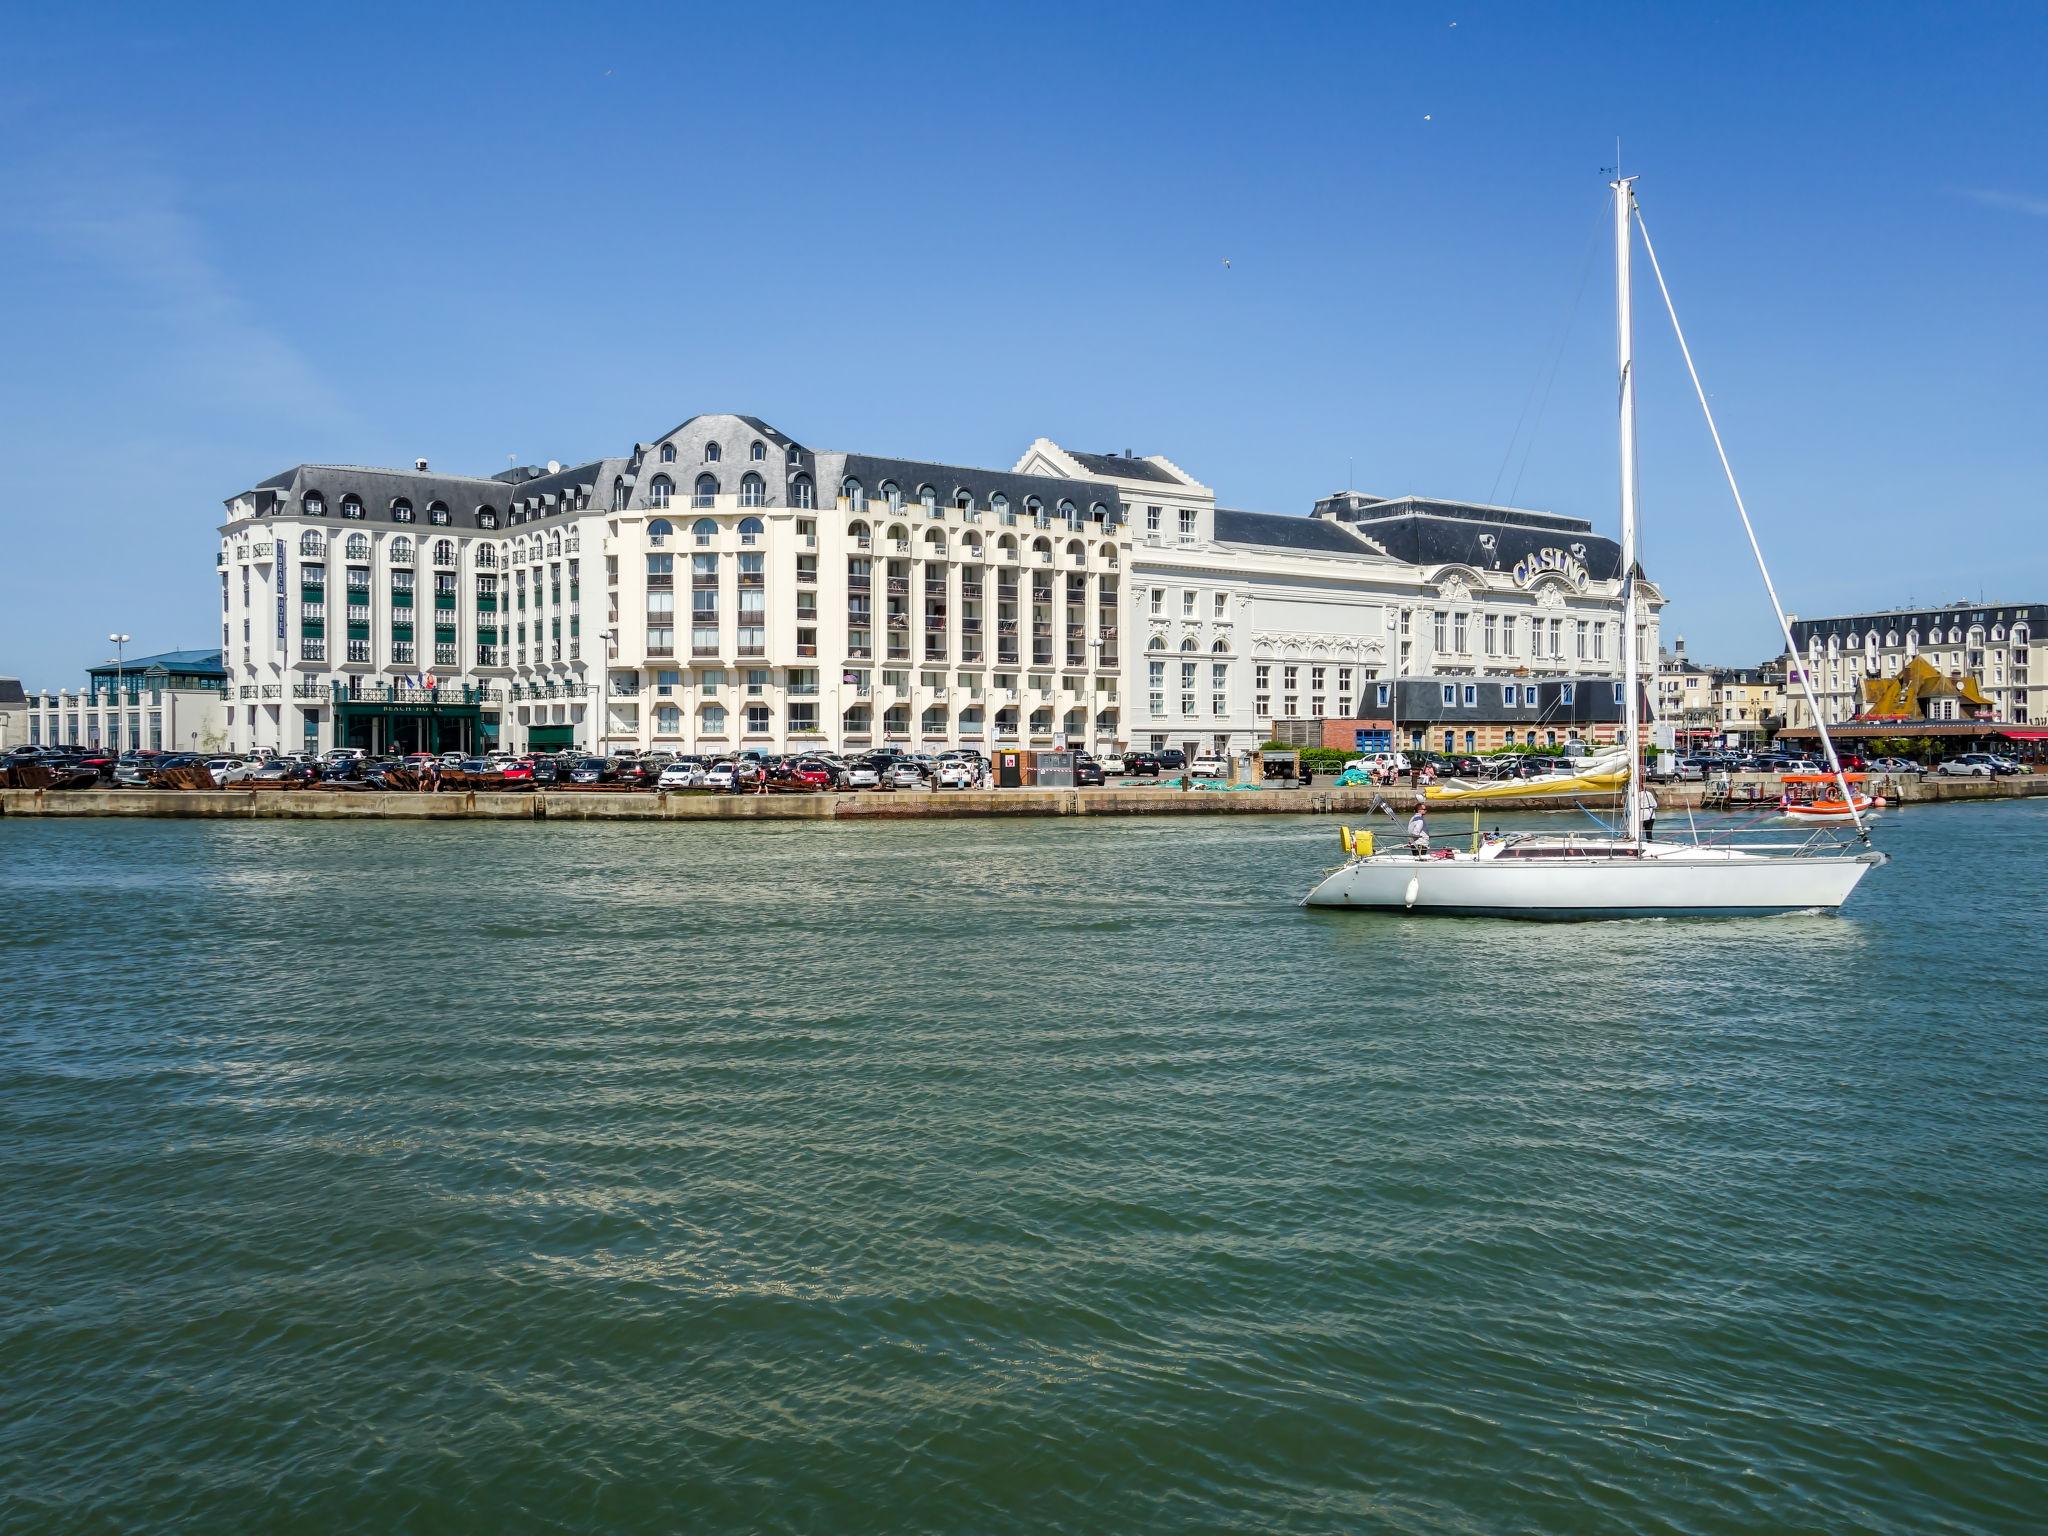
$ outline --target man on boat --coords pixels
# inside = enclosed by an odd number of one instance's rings
[[[1418,800],[1407,826],[1407,831],[1411,853],[1418,857],[1426,857],[1429,852],[1429,835],[1426,817],[1426,804]]]
[[[1642,837],[1645,842],[1652,840],[1654,835],[1654,825],[1658,809],[1658,803],[1654,794],[1646,785],[1638,790],[1638,808]]]

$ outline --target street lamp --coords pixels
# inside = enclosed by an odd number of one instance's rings
[[[114,745],[116,756],[120,753],[123,736],[122,725],[125,646],[133,638],[129,634],[116,632],[109,635],[109,640],[117,645],[116,665],[117,669],[115,703]]]
[[[618,632],[617,628],[608,628],[599,633],[604,645],[604,653],[601,659],[600,692],[600,706],[598,714],[597,756],[602,759],[609,759],[608,743],[609,739],[608,699],[609,665]]]

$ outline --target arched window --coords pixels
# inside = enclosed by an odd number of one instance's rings
[[[998,537],[996,548],[1000,558],[1015,559],[1018,552],[1018,542],[1015,536],[1010,534],[1003,534]]]
[[[454,543],[451,539],[443,538],[435,542],[433,550],[434,565],[439,566],[453,566],[456,560]]]
[[[719,493],[719,483],[716,477],[708,473],[702,473],[697,479],[695,485],[695,506],[708,506],[712,504],[712,499]]]
[[[1076,563],[1085,563],[1086,557],[1086,550],[1084,545],[1079,539],[1069,541],[1066,546],[1065,553],[1067,558]]]
[[[910,547],[908,528],[901,524],[892,524],[887,528],[885,537],[892,548],[900,552],[907,552]]]
[[[1044,514],[1043,502],[1037,496],[1031,496],[1026,498],[1024,509],[1026,514],[1034,518],[1042,518]]]
[[[562,552],[562,536],[558,532],[550,537],[548,551],[550,555],[559,556]]]
[[[1041,536],[1033,540],[1031,550],[1035,557],[1042,563],[1050,563],[1052,556],[1052,548],[1050,540]]]
[[[398,536],[391,541],[389,547],[389,559],[393,565],[411,565],[413,558],[413,543],[408,537]]]
[[[400,523],[412,523],[414,519],[414,510],[412,504],[407,498],[395,498],[391,504],[391,513],[393,521]]]
[[[650,505],[657,508],[665,508],[669,505],[673,492],[673,483],[668,476],[657,474],[650,483],[649,492]]]
[[[666,464],[674,463],[676,459],[676,449],[674,443],[662,443],[659,452],[659,462]]]
[[[663,540],[672,535],[674,530],[671,522],[664,518],[657,518],[647,523],[647,533],[651,542]]]
[[[1181,642],[1180,651],[1185,654],[1192,654],[1198,652],[1199,648],[1198,641],[1190,635]]]
[[[710,545],[717,531],[717,525],[711,518],[699,518],[691,525],[694,542],[700,546]]]
[[[758,462],[765,461],[767,456],[765,444],[761,441],[756,440],[751,443],[749,456],[751,461]]]
[[[971,559],[979,559],[983,552],[983,544],[982,537],[978,532],[969,531],[963,535],[962,544],[962,554]]]
[[[927,547],[927,555],[935,557],[943,557],[947,549],[947,538],[942,528],[932,527],[928,528],[923,541]]]
[[[871,544],[871,531],[868,525],[863,521],[856,520],[848,525],[848,533],[857,548],[867,549]]]
[[[928,484],[918,486],[917,499],[927,512],[936,511],[938,502],[936,489]]]
[[[362,520],[364,516],[364,508],[361,499],[352,493],[344,495],[340,504],[341,517],[348,520]]]
[[[762,520],[754,517],[748,517],[741,520],[738,527],[742,545],[753,545],[758,543],[764,531]]]
[[[498,516],[494,509],[486,505],[479,507],[477,515],[477,524],[479,528],[492,529],[498,527]]]
[[[707,463],[715,463],[720,461],[720,445],[714,441],[705,443],[703,461]]]
[[[1229,654],[1229,643],[1223,638],[1217,638],[1211,648],[1212,654],[1221,655]]]
[[[765,483],[761,476],[750,471],[742,477],[740,492],[740,501],[742,506],[760,507],[766,505]]]
[[[860,481],[849,477],[843,481],[839,494],[847,501],[850,510],[859,511],[864,509],[866,500],[865,491]]]
[[[622,476],[615,477],[612,488],[611,510],[622,511],[626,509],[628,501],[628,489]]]
[[[1098,549],[1104,564],[1113,568],[1118,565],[1117,547],[1112,543],[1104,543]]]
[[[429,504],[428,513],[430,524],[437,526],[448,526],[450,522],[450,511],[444,502],[437,500]]]
[[[1063,498],[1058,505],[1058,515],[1070,524],[1074,523],[1078,518],[1078,509],[1072,501]]]
[[[345,558],[350,561],[367,562],[370,555],[370,541],[364,534],[354,533],[349,536],[345,544]]]
[[[971,491],[964,487],[956,488],[953,498],[953,505],[955,509],[964,512],[971,510],[973,506],[973,497]]]
[[[299,553],[303,556],[318,557],[323,552],[324,542],[322,534],[316,530],[306,530],[301,535],[299,542]]]
[[[793,478],[790,484],[792,504],[799,509],[811,509],[814,505],[815,494],[813,483],[808,475],[800,474]]]
[[[1106,526],[1108,519],[1108,510],[1101,502],[1093,502],[1090,508],[1090,519],[1097,527]]]
[[[797,467],[802,462],[802,452],[798,446],[793,444],[788,446],[785,452],[786,464],[790,467]]]
[[[878,489],[888,508],[892,512],[900,511],[902,504],[902,495],[900,489],[894,482],[884,481]]]
[[[1010,506],[1007,496],[996,492],[989,497],[989,506],[991,511],[1000,517],[1009,514]]]
[[[1163,636],[1153,635],[1149,641],[1146,648],[1148,652],[1162,652],[1166,650],[1166,642]]]
[[[325,515],[325,506],[324,499],[321,494],[316,491],[306,493],[302,501],[304,514],[311,517],[320,517]]]
[[[495,568],[498,563],[496,549],[488,543],[482,543],[475,550],[475,564],[480,568]]]

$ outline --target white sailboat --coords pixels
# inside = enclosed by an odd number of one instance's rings
[[[1846,842],[1822,828],[1797,843],[1740,843],[1732,834],[1681,842],[1645,838],[1640,813],[1642,723],[1637,636],[1638,589],[1631,269],[1633,227],[1642,227],[1644,244],[1790,656],[1797,652],[1634,197],[1632,177],[1613,181],[1620,408],[1621,564],[1624,577],[1623,634],[1626,770],[1621,820],[1611,835],[1518,834],[1475,842],[1470,849],[1370,851],[1370,844],[1321,880],[1303,901],[1307,905],[1435,914],[1560,919],[1759,915],[1799,911],[1835,912],[1885,855],[1873,849],[1860,811],[1850,811],[1856,842]],[[1793,669],[1819,726],[1828,766],[1846,804],[1856,806],[1805,669]]]

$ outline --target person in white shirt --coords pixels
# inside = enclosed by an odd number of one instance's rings
[[[1654,825],[1658,810],[1658,804],[1654,793],[1645,785],[1638,791],[1638,812],[1644,841],[1652,840],[1654,835]]]

